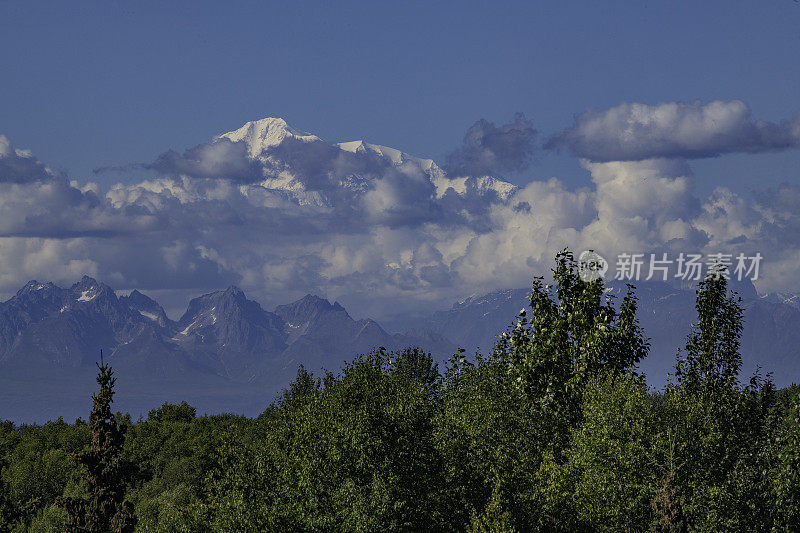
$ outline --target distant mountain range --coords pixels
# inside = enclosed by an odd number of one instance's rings
[[[40,421],[60,416],[70,419],[87,414],[100,349],[118,374],[117,408],[137,416],[165,401],[189,401],[202,412],[234,411],[254,415],[262,411],[280,390],[288,385],[300,364],[318,373],[323,369],[338,370],[345,361],[380,346],[391,350],[416,345],[430,351],[441,362],[461,346],[469,352],[490,353],[498,333],[503,332],[527,303],[528,289],[509,289],[471,297],[421,319],[408,318],[394,323],[406,333],[389,333],[373,319],[354,320],[340,304],[311,295],[268,312],[235,287],[194,298],[179,321],[172,321],[157,302],[136,290],[120,297],[108,286],[86,276],[68,289],[32,280],[0,306],[0,419]],[[781,386],[800,380],[800,312],[797,295],[777,294],[759,297],[751,286],[738,287],[746,310],[742,343],[745,378],[760,365]],[[683,347],[687,330],[694,317],[694,290],[649,281],[638,288],[640,322],[652,342],[651,354],[640,366],[652,385],[662,386],[673,367],[678,348]],[[625,286],[611,281],[606,288],[610,295],[621,296]]]
[[[194,401],[201,410],[217,411],[227,409],[256,414],[265,408],[274,395],[289,383],[300,364],[318,372],[323,369],[336,370],[355,355],[382,346],[390,350],[416,344],[439,354],[452,353],[456,347],[445,338],[423,329],[416,333],[390,334],[372,319],[354,320],[341,305],[311,295],[268,312],[235,287],[194,298],[179,321],[170,320],[161,305],[138,291],[120,297],[108,286],[86,276],[67,290],[50,283],[29,282],[0,307],[0,419],[35,420],[60,416],[72,418],[87,412],[95,367],[101,349],[119,376],[118,408],[139,414],[167,399]],[[63,394],[55,398],[48,394],[56,389]]]

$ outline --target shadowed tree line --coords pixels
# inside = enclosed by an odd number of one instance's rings
[[[635,368],[650,348],[636,317],[637,302],[632,286],[619,303],[608,298],[601,281],[583,282],[568,250],[557,255],[552,286],[534,279],[529,306],[500,337],[491,355],[454,354],[441,371],[429,355],[414,347],[396,353],[381,349],[355,358],[339,372],[314,376],[301,367],[289,387],[255,420],[233,415],[197,416],[192,406],[165,404],[140,421],[112,411],[114,378],[108,365],[99,364],[99,386],[88,422],[53,421],[40,426],[0,423],[0,531],[660,531],[800,531],[800,388],[775,389],[768,377],[741,378],[739,342],[743,326],[740,299],[728,290],[725,273],[717,269],[697,288],[696,319],[676,360],[674,379],[661,391],[650,390]]]

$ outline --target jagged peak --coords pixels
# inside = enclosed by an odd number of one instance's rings
[[[99,286],[100,284],[96,279],[91,277],[87,275],[83,275],[80,280],[73,285],[73,287],[82,286],[87,286],[85,287],[94,286]]]
[[[299,300],[289,305],[311,305],[326,309],[337,309],[345,310],[336,300],[333,304],[325,298],[315,295],[309,293]]]
[[[90,276],[85,275],[69,289],[75,296],[76,302],[89,302],[94,300],[97,296],[102,295],[105,297],[111,296],[116,297],[115,293],[112,288],[105,284],[98,281]]]
[[[52,282],[48,282],[42,283],[34,279],[27,282],[17,293],[17,295],[51,289],[56,287]]]
[[[229,305],[241,308],[248,308],[252,306],[260,308],[260,304],[254,301],[247,300],[244,292],[238,286],[231,285],[224,290],[215,291],[192,299],[189,303],[187,309],[179,320],[179,324],[194,320],[199,315],[208,313],[214,310],[219,305],[227,306]]]
[[[96,280],[96,279],[85,274],[79,281],[72,285],[70,289],[73,292],[84,292],[88,291],[96,293],[114,292],[111,288],[105,284]]]
[[[128,296],[121,298],[126,300],[135,306],[144,306],[161,309],[161,307],[159,303],[153,299],[137,290],[138,289],[133,289]]]
[[[216,301],[222,298],[232,297],[238,299],[246,299],[244,291],[236,285],[231,285],[223,290],[219,290],[204,294],[191,300],[191,302],[207,302]]]
[[[331,303],[329,300],[312,294],[306,294],[304,297],[294,302],[276,307],[275,313],[282,317],[286,321],[295,324],[312,320],[321,314],[331,312],[342,312],[348,314],[343,306],[337,302]]]
[[[238,304],[244,304],[249,301],[246,296],[243,290],[237,286],[231,285],[223,291],[217,291],[215,299],[220,300],[226,300],[235,302]]]
[[[324,302],[330,305],[330,301],[325,298],[309,293],[308,293],[297,302]]]
[[[34,279],[27,282],[21,289],[22,290],[32,290],[36,287],[43,285],[38,282],[38,281]]]
[[[231,285],[223,291],[223,295],[224,294],[235,296],[245,296],[244,291],[240,288],[239,287],[234,285]]]

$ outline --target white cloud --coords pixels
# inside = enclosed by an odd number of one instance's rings
[[[636,103],[624,103],[601,112],[590,110],[576,116],[574,125],[547,143],[548,148],[568,147],[575,155],[595,161],[628,161],[658,158],[706,158],[734,152],[764,152],[800,148],[800,118],[779,123],[773,123],[752,119],[749,107],[739,100],[724,101],[682,103],[672,102],[652,106]]]

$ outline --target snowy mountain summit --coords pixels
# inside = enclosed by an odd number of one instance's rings
[[[313,142],[322,141],[319,137],[293,128],[284,119],[268,117],[260,120],[248,122],[236,130],[219,135],[216,139],[226,139],[232,142],[243,142],[247,145],[249,157],[255,159],[261,156],[271,148],[279,145],[288,138],[303,142]]]
[[[271,117],[247,123],[237,129],[217,136],[213,142],[243,143],[248,160],[264,177],[257,185],[299,204],[332,207],[340,200],[348,200],[372,190],[378,182],[389,180],[401,186],[406,181],[410,184],[429,183],[432,197],[441,198],[449,192],[463,197],[493,194],[505,201],[517,191],[514,185],[492,176],[449,176],[431,159],[420,158],[397,149],[360,140],[330,143],[317,136],[292,127],[284,119]]]

